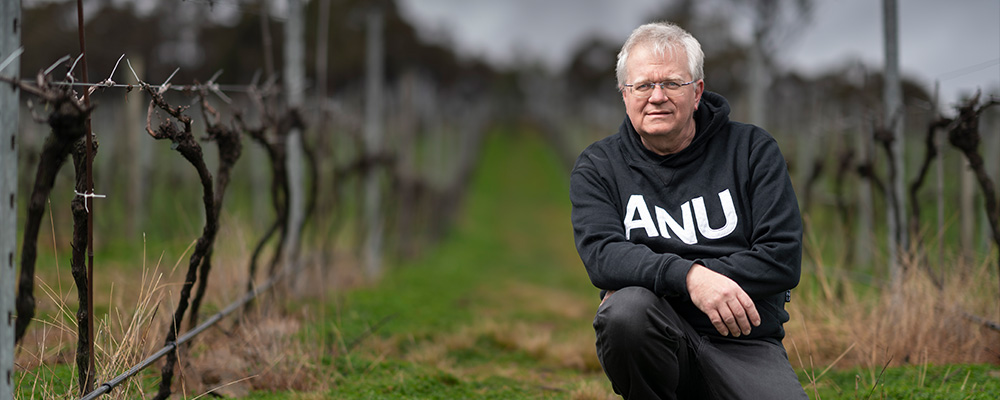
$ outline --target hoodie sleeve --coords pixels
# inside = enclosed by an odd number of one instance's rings
[[[582,154],[573,170],[570,180],[570,197],[572,204],[572,221],[577,249],[592,282],[598,289],[615,290],[630,286],[645,287],[660,296],[687,296],[686,276],[693,263],[674,254],[657,254],[646,246],[627,241],[624,233],[623,222],[615,196],[600,172],[600,160],[607,161],[607,157],[601,157],[598,150],[592,148]]]
[[[797,200],[795,196],[784,159],[775,140],[767,134],[755,136],[755,140],[750,145],[748,164],[749,178],[746,189],[749,196],[750,216],[752,224],[749,249],[735,252],[725,257],[699,259],[694,261],[732,279],[753,297],[774,295],[796,287],[800,276],[802,225]]]

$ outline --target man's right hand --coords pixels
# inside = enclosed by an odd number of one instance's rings
[[[609,296],[615,292],[615,290],[609,290],[604,294],[606,295],[602,298],[600,303],[599,306],[604,304],[603,303],[608,299]]]
[[[686,281],[689,294],[693,304],[707,315],[718,332],[724,336],[731,335],[735,337],[750,334],[752,326],[759,326],[761,322],[759,314],[751,298],[735,281],[700,264],[694,264],[687,274]]]

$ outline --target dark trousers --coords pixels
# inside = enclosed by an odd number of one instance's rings
[[[668,301],[643,288],[630,287],[615,292],[600,306],[594,320],[597,342],[597,355],[616,392],[628,399],[807,399],[782,345],[777,341],[734,339],[715,336],[710,338],[698,334],[689,323],[678,316]]]

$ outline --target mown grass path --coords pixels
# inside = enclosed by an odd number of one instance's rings
[[[524,133],[495,133],[487,142],[484,157],[455,225],[442,243],[417,261],[392,268],[375,287],[348,291],[326,309],[324,320],[308,328],[306,336],[321,343],[329,355],[324,362],[330,370],[330,398],[570,398],[604,397],[611,392],[593,353],[592,313],[597,304],[596,291],[590,284],[574,249],[569,214],[567,173],[539,138]]]

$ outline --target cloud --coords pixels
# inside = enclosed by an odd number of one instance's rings
[[[623,41],[634,27],[647,20],[665,5],[661,0],[608,1],[604,0],[516,0],[494,1],[438,0],[399,0],[401,11],[424,32],[448,32],[451,41],[461,53],[483,58],[500,66],[527,60],[537,60],[552,68],[563,67],[577,46],[588,37],[598,35],[613,41]],[[936,79],[949,78],[941,82],[943,105],[955,101],[962,91],[1000,86],[1000,64],[953,77],[954,71],[1000,59],[1000,2],[993,0],[969,0],[958,2],[942,2],[934,0],[899,0],[900,57],[902,73],[921,81],[930,87]],[[858,59],[870,68],[882,68],[883,58],[882,2],[874,0],[816,1],[813,19],[779,54],[779,58],[788,68],[809,74],[820,73]]]
[[[432,32],[450,31],[450,40],[462,54],[480,56],[498,65],[508,65],[526,59],[539,61],[552,68],[560,68],[567,63],[572,51],[587,37],[595,35],[624,39],[633,28],[643,20],[643,16],[662,6],[662,2],[655,0],[608,1],[596,0],[552,0],[548,1],[518,0],[473,2],[457,0],[400,0],[401,13],[422,29]]]

